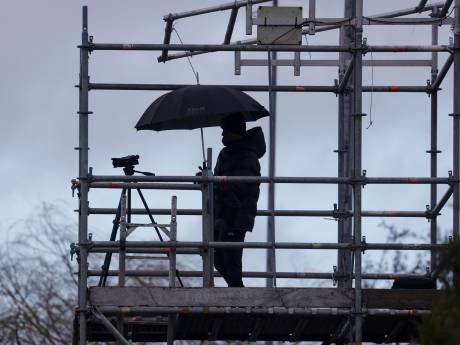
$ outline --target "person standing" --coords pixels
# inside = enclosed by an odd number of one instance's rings
[[[224,147],[219,154],[214,171],[214,176],[261,176],[259,160],[266,152],[266,145],[264,135],[260,127],[256,127],[246,131],[246,123],[243,115],[239,113],[233,113],[222,120],[222,142]],[[259,183],[222,183],[214,185],[214,240],[225,242],[244,242],[246,231],[252,231],[257,210],[257,204],[260,192]],[[214,266],[225,280],[229,287],[244,287],[242,279],[242,248],[215,248],[214,253]]]

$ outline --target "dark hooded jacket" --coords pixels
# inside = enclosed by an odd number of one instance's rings
[[[257,203],[260,191],[259,184],[251,183],[221,183],[215,184],[214,197],[214,203],[215,225],[218,228],[225,224],[226,227],[233,230],[248,231],[252,231],[257,209]],[[265,139],[261,128],[257,127],[249,130],[245,133],[242,139],[230,144],[223,148],[219,154],[214,171],[214,176],[260,176],[260,168],[259,159],[266,153],[266,148]]]

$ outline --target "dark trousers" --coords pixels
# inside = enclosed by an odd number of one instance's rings
[[[217,270],[225,280],[229,287],[244,287],[242,279],[242,260],[243,248],[216,248],[214,251],[214,265]],[[214,235],[215,241],[228,242],[244,242],[246,231],[236,230],[238,231],[220,229],[222,230],[215,230]]]

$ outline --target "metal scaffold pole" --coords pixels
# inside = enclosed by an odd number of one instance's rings
[[[277,67],[272,62],[277,59],[277,52],[272,52],[268,51],[268,58],[269,98],[269,110],[270,114],[269,133],[269,177],[272,178],[275,176],[276,156],[276,118],[277,114],[276,110],[277,98],[277,93],[272,90],[272,87],[277,85]],[[267,272],[273,272],[273,277],[266,279],[266,287],[276,287],[276,253],[274,248],[267,250],[266,264]],[[273,214],[268,217],[267,228],[267,241],[274,243],[275,241],[275,217]],[[275,183],[271,181],[268,187],[268,211],[273,212],[275,208]],[[273,6],[277,6],[279,1],[273,0]]]
[[[355,0],[355,16],[356,20],[354,48],[354,80],[353,101],[354,105],[353,110],[353,145],[354,157],[353,176],[356,178],[362,178],[362,79],[363,25],[362,27],[363,13],[363,0]],[[355,331],[355,343],[360,345],[362,341],[362,326],[363,322],[362,307],[362,275],[362,253],[360,245],[361,243],[361,228],[362,214],[361,216],[362,201],[361,197],[362,191],[362,184],[356,181],[353,185],[353,219],[354,241],[356,248],[354,252],[355,256],[355,278],[354,301]]]
[[[175,247],[172,247],[170,252],[169,261],[169,287],[173,289],[176,285],[175,281],[177,277],[176,272],[177,272],[176,265],[176,257],[177,251]],[[177,196],[173,196],[171,203],[171,228],[170,233],[171,235],[170,240],[174,243],[177,239]],[[174,345],[175,334],[176,320],[176,315],[173,314],[168,316],[167,337],[167,345]]]
[[[458,181],[460,177],[460,99],[460,0],[455,0],[454,7],[455,5],[454,49],[454,56],[453,99],[453,159],[453,175],[455,180],[453,194],[453,234],[454,240],[459,240],[460,226],[460,196],[459,183]]]
[[[438,103],[438,91],[436,88],[431,94],[431,126],[430,130],[431,138],[430,150],[428,152],[430,155],[430,177],[437,178],[437,156],[439,152],[437,148],[437,133]],[[438,53],[433,51],[432,56],[431,79],[431,85],[435,82],[438,76]],[[433,245],[437,243],[437,217],[433,217],[430,221],[430,241]],[[437,184],[430,184],[430,209],[435,209],[437,202]],[[432,44],[437,46],[439,33],[438,25],[432,25]],[[437,254],[435,251],[431,251],[430,256],[430,271],[433,272],[437,264]],[[433,8],[432,14],[434,18],[438,12],[437,8]]]
[[[88,149],[88,117],[89,113],[88,108],[88,86],[89,82],[88,67],[89,52],[87,48],[88,44],[88,14],[87,7],[83,6],[82,31],[82,46],[80,49],[80,78],[79,101],[79,145],[78,149],[79,153],[79,178],[80,182],[79,199],[79,233],[78,237],[80,245],[80,256],[78,278],[78,304],[79,326],[79,345],[86,345],[87,331],[87,276],[88,236]]]
[[[213,241],[214,231],[213,197],[213,187],[212,183],[206,183],[202,185],[202,237],[204,244]],[[203,272],[203,287],[210,287],[214,286],[213,273],[213,250],[208,249],[203,252],[202,258]],[[212,149],[208,148],[207,151],[206,164],[203,170],[203,176],[212,176],[212,168],[213,162],[212,153]]]
[[[350,177],[351,173],[350,169],[352,156],[350,146],[350,122],[352,109],[351,97],[348,92],[339,92],[338,145],[338,177]],[[353,56],[349,53],[343,52],[339,54],[339,85],[350,86],[350,72],[353,68]],[[351,218],[347,217],[340,217],[338,220],[338,243],[351,242],[352,230],[352,225]],[[338,185],[338,210],[351,209],[352,201],[352,190],[350,185]],[[351,252],[345,251],[338,251],[337,266],[339,272],[348,273],[352,272]],[[352,40],[352,31],[350,27],[342,27],[340,33],[340,45],[350,45]],[[353,0],[345,0],[344,13],[346,17],[353,17]],[[340,288],[352,288],[352,279],[346,280],[339,280],[337,286]]]

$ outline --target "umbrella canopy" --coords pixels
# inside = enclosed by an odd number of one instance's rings
[[[243,92],[229,87],[221,86],[196,85],[183,87],[165,94],[154,101],[147,109],[139,120],[135,127],[138,130],[154,130],[158,131],[176,129],[191,129],[218,126],[220,126],[222,119],[233,113],[241,113],[244,117],[246,121],[254,121],[262,117],[269,115],[269,112],[258,102]]]

